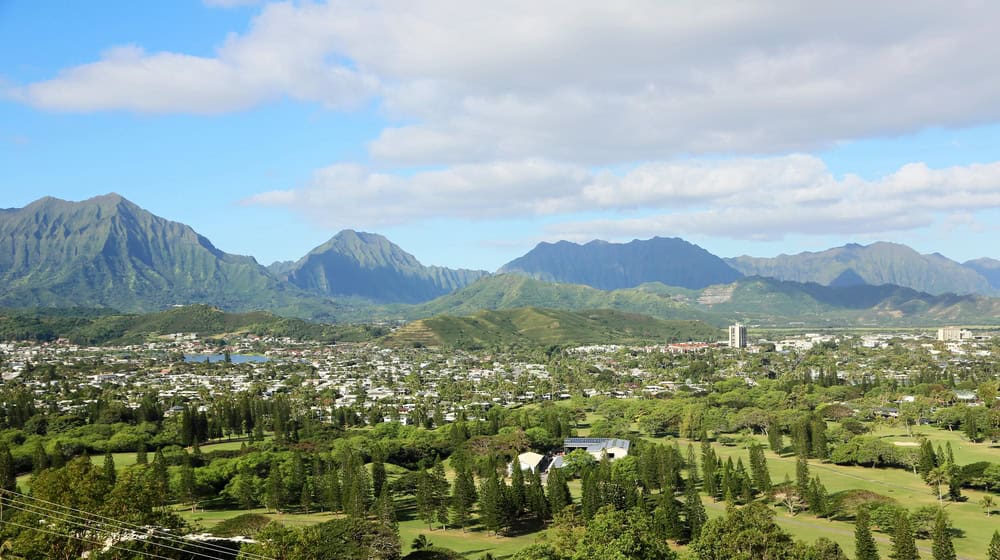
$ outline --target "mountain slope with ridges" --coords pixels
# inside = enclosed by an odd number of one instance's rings
[[[292,284],[306,291],[328,297],[349,295],[362,297],[384,303],[417,303],[430,300],[463,287],[486,275],[485,271],[458,269],[422,265],[417,259],[381,235],[344,230],[312,251],[293,265],[281,264],[285,277]]]
[[[994,289],[981,274],[939,254],[922,255],[908,246],[893,243],[877,242],[866,246],[851,244],[818,252],[805,252],[793,255],[783,254],[773,258],[758,258],[746,256],[725,259],[727,263],[747,276],[759,276],[804,283],[812,282],[830,286],[847,273],[855,280],[859,278],[869,285],[891,284],[933,294],[955,293],[960,294],[994,294]]]
[[[732,282],[743,275],[719,258],[698,246],[678,238],[654,238],[647,240],[636,240],[626,243],[611,243],[604,241],[594,241],[581,245],[565,241],[554,243],[540,243],[528,253],[504,265],[499,272],[522,274],[541,280],[585,285],[604,290],[631,288],[648,282],[659,282],[665,285],[696,289],[715,284]]]
[[[0,224],[0,280],[4,287],[0,297],[0,306],[106,306],[128,311],[149,311],[176,304],[207,303],[227,309],[268,308],[287,304],[294,298],[289,287],[272,276],[251,257],[228,254],[218,249],[188,226],[155,216],[115,193],[77,202],[70,202],[49,197],[38,200],[23,208],[6,211]]]

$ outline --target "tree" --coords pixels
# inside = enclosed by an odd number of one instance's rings
[[[588,523],[582,537],[577,543],[575,552],[572,556],[574,560],[674,560],[677,556],[654,531],[648,516],[639,510],[621,511],[606,505]]]
[[[524,509],[526,505],[526,489],[524,475],[523,471],[518,463],[517,459],[514,460],[511,479],[511,491],[512,507],[518,516]]]
[[[800,455],[797,457],[796,468],[796,488],[798,496],[803,499],[809,497],[810,482],[808,461],[804,455]]]
[[[471,470],[466,467],[462,466],[457,469],[455,479],[453,483],[451,501],[452,516],[451,520],[452,524],[460,527],[464,532],[469,521],[472,508],[476,500],[476,495],[474,479]]]
[[[771,450],[776,454],[780,454],[784,450],[783,436],[779,427],[773,425],[768,431],[768,443]]]
[[[994,498],[989,494],[985,494],[980,501],[980,504],[984,510],[987,517],[991,515],[992,510],[994,506]]]
[[[697,539],[700,535],[703,527],[708,519],[705,509],[693,481],[689,478],[686,487],[684,509],[688,538],[693,541]]]
[[[935,520],[932,535],[932,552],[934,560],[956,560],[956,555],[947,523],[943,511],[939,510],[938,514]]]
[[[169,479],[169,474],[165,458],[161,449],[157,449],[152,467],[152,473],[155,491],[158,498],[158,504],[162,507],[166,506],[170,496]]]
[[[869,522],[869,515],[867,509],[860,507],[855,522],[855,556],[856,560],[878,560],[880,559],[876,544],[871,532]]]
[[[539,520],[545,520],[551,518],[548,501],[541,481],[541,475],[536,468],[530,473],[527,491],[527,509]]]
[[[940,503],[943,498],[942,486],[948,483],[951,478],[948,465],[943,465],[933,469],[927,474],[926,479],[927,483],[933,487],[937,495],[938,502]]]
[[[483,480],[478,491],[479,497],[479,513],[480,521],[486,529],[492,531],[497,535],[503,527],[503,490],[502,485],[494,470],[487,479]]]
[[[691,549],[699,560],[763,559],[774,560],[790,558],[793,543],[790,535],[786,533],[775,523],[773,510],[758,501],[741,508],[730,508],[725,516],[709,520],[704,526],[698,539],[691,544]]]
[[[562,469],[551,469],[548,475],[546,492],[549,500],[549,509],[552,514],[559,513],[564,508],[572,502],[572,500],[567,483],[562,473]]]
[[[250,469],[249,465],[242,463],[238,468],[237,474],[233,483],[235,485],[234,492],[241,508],[248,509],[255,507],[257,498],[256,495],[255,478]]]
[[[6,443],[0,442],[0,489],[8,491],[16,491],[17,485],[15,466],[13,457]]]
[[[433,546],[433,543],[429,542],[426,536],[422,533],[412,540],[411,549],[416,550],[422,550]]]
[[[825,537],[820,537],[812,544],[808,544],[800,541],[796,543],[791,556],[797,560],[849,560],[838,544]]]
[[[377,496],[381,495],[383,485],[386,484],[387,476],[384,462],[380,458],[376,460],[373,460],[372,467],[372,480],[373,494]]]
[[[772,486],[772,481],[770,475],[769,470],[762,446],[755,444],[750,447],[749,456],[751,476],[756,490],[766,496],[771,496]]]
[[[434,486],[431,474],[425,469],[419,472],[417,485],[415,495],[416,506],[418,517],[428,525],[428,529],[433,529],[432,525],[434,521],[437,512],[434,491]]]
[[[36,476],[50,465],[48,455],[41,440],[36,440],[33,446],[32,465],[32,472],[34,476]]]
[[[679,509],[672,493],[668,494],[660,494],[658,497],[657,505],[653,512],[653,526],[658,534],[670,540],[679,541],[685,539],[686,533],[683,523],[681,521]]]
[[[284,486],[279,466],[276,462],[272,462],[266,483],[265,494],[265,505],[270,511],[280,512],[285,503]]]
[[[989,560],[1000,560],[1000,531],[995,530],[992,537],[988,550],[988,556]]]
[[[808,504],[811,512],[817,516],[822,517],[828,515],[829,506],[828,493],[825,487],[821,482],[817,475],[811,480],[808,498]]]
[[[180,494],[183,501],[190,503],[192,512],[196,510],[197,501],[196,500],[196,487],[194,470],[190,456],[185,451],[183,458],[180,475]]]
[[[891,538],[891,550],[890,557],[894,560],[918,560],[919,556],[909,518],[909,516],[905,511],[901,511],[897,516],[894,529]]]
[[[116,479],[116,470],[114,457],[109,450],[105,455],[103,469],[104,475],[110,486],[114,486]]]
[[[148,457],[147,450],[145,444],[140,442],[136,454],[136,464],[139,464],[143,465],[148,463]]]

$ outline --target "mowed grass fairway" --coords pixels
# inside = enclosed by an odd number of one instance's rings
[[[864,489],[893,498],[902,506],[912,511],[922,506],[937,505],[936,493],[918,475],[899,469],[841,466],[810,459],[810,476],[818,476],[830,494],[853,489]],[[971,559],[986,558],[986,552],[994,530],[1000,528],[1000,516],[987,517],[978,502],[985,493],[963,489],[964,502],[942,502],[954,527],[964,531],[964,537],[952,539],[959,557]],[[792,516],[782,507],[777,507],[777,522],[799,540],[811,541],[820,536],[825,536],[838,543],[850,557],[854,553],[854,523],[819,519],[805,512]],[[941,440],[951,441],[958,464],[973,462],[967,459],[1000,461],[1000,451],[986,443],[974,444],[961,440],[960,436]],[[787,475],[794,483],[796,460],[794,455],[778,456],[767,449],[765,453],[773,483],[780,484]],[[713,447],[717,455],[724,460],[732,456],[734,462],[740,457],[748,467],[749,452],[743,447],[728,447],[715,443]],[[889,534],[873,532],[884,558],[888,553]],[[710,515],[723,513],[724,504],[705,499],[705,504]],[[930,557],[930,540],[917,540],[923,556]],[[687,440],[676,440],[682,448],[682,454],[686,453]],[[953,433],[937,430],[935,436],[942,438]],[[892,441],[903,441],[890,430],[886,433],[892,436]],[[699,442],[691,442],[700,456]],[[760,437],[759,441],[766,447],[766,438]],[[932,441],[930,430],[925,430]]]

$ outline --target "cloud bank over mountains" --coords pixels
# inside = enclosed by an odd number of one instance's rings
[[[9,94],[27,104],[51,111],[220,114],[245,110],[290,99],[345,112],[374,104],[387,123],[368,145],[366,163],[338,162],[316,171],[311,182],[247,198],[249,204],[287,207],[332,227],[377,227],[440,218],[501,220],[537,216],[565,216],[547,227],[552,238],[645,237],[662,233],[767,239],[793,234],[874,234],[926,227],[936,223],[977,223],[976,212],[1000,207],[1000,162],[932,169],[917,160],[877,179],[834,175],[822,160],[806,153],[855,139],[897,136],[935,127],[962,127],[1000,120],[1000,59],[992,56],[1000,4],[976,2],[744,2],[706,5],[702,2],[509,2],[419,1],[404,2],[370,1],[264,5],[245,31],[222,38],[213,56],[146,51],[139,45],[112,46],[95,61],[66,69],[46,80],[15,87]],[[597,219],[577,216],[594,210],[607,213]],[[212,0],[213,6],[244,3]]]
[[[1000,206],[1000,163],[933,169],[913,163],[877,180],[865,180],[853,175],[837,179],[819,158],[801,154],[769,158],[743,158],[714,161],[703,160],[641,164],[622,174],[545,160],[528,160],[455,165],[441,170],[418,172],[407,176],[379,172],[356,165],[337,165],[318,171],[310,184],[302,188],[262,193],[245,200],[247,204],[288,207],[332,229],[352,224],[374,228],[445,218],[492,220],[531,216],[567,215],[566,221],[550,225],[548,232],[555,239],[588,240],[596,236],[648,238],[666,231],[735,238],[776,239],[788,234],[877,234],[927,226],[943,217],[967,218],[980,209]],[[617,219],[575,221],[573,215],[596,210],[611,212]]]

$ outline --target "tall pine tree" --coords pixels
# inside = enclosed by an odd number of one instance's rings
[[[855,522],[855,560],[881,560],[875,542],[871,532],[869,515],[866,509],[860,507]]]
[[[935,520],[932,532],[932,552],[934,560],[956,560],[956,555],[949,530],[948,524],[944,514],[943,510],[939,510]]]
[[[909,515],[905,512],[900,512],[896,519],[895,527],[891,536],[891,552],[890,557],[894,560],[919,560],[919,554],[917,549],[913,532],[910,522]]]
[[[686,527],[689,541],[693,541],[697,540],[701,533],[702,528],[708,519],[703,503],[701,501],[700,496],[693,482],[689,478],[685,493],[685,502],[684,506]]]
[[[992,537],[988,550],[988,560],[1000,560],[1000,531],[995,530]]]

